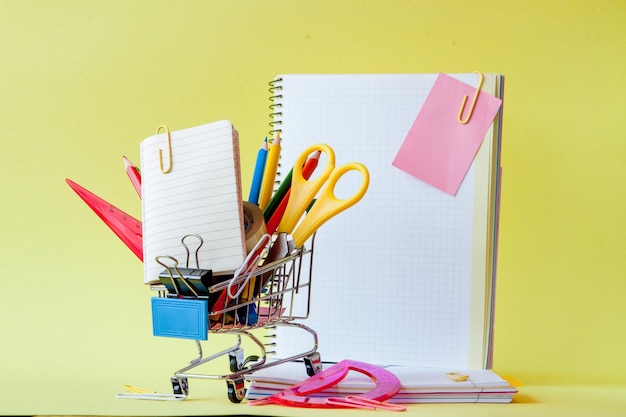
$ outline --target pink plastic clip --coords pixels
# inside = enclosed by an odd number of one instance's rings
[[[406,407],[404,406],[383,401],[379,401],[359,396],[348,396],[346,397],[330,397],[326,399],[326,404],[352,408],[375,410],[378,409],[382,409],[390,411],[406,411]]]

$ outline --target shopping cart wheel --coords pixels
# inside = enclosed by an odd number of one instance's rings
[[[239,379],[235,380],[230,379],[226,379],[228,396],[229,400],[233,403],[240,403],[244,399],[246,392],[244,380],[243,377]]]
[[[306,369],[308,376],[313,376],[322,371],[322,366],[320,354],[317,352],[307,357],[303,358]]]
[[[239,348],[234,351],[229,353],[229,361],[230,371],[234,373],[239,371],[243,369],[244,363],[244,353],[243,349]]]
[[[172,377],[171,380],[172,385],[174,394],[187,396],[189,392],[188,382],[187,378]]]

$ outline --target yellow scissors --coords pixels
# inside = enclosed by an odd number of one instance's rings
[[[337,168],[335,166],[335,155],[333,149],[325,144],[315,144],[304,150],[295,162],[292,172],[290,195],[285,212],[279,225],[277,231],[281,233],[291,234],[294,229],[292,236],[296,248],[300,248],[311,235],[321,226],[331,218],[360,201],[365,194],[369,186],[369,172],[363,164],[356,162],[347,163]],[[335,186],[342,176],[351,171],[358,171],[362,177],[362,181],[358,190],[350,197],[343,199],[338,199],[335,195]],[[302,168],[308,156],[318,150],[325,153],[328,161],[322,172],[312,180],[303,179]],[[305,217],[298,226],[298,222],[305,211],[309,206],[325,183],[326,185]]]

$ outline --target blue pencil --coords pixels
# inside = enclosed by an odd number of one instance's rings
[[[265,168],[268,152],[268,141],[266,137],[261,147],[258,152],[257,157],[255,168],[248,201],[251,203],[258,205],[259,201]]]

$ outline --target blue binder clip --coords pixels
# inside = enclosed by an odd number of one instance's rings
[[[152,309],[153,331],[154,336],[200,340],[207,340],[208,324],[208,301],[205,299],[185,299],[154,297],[152,299]]]

